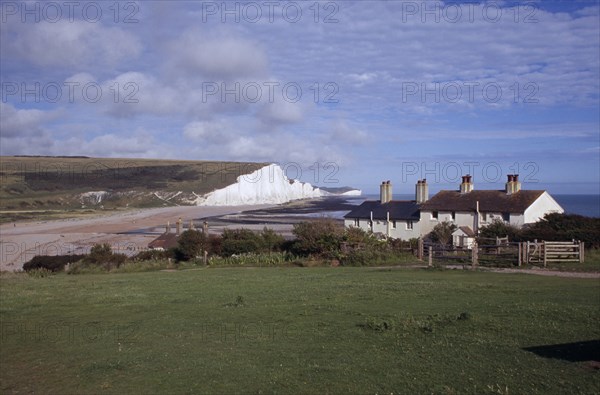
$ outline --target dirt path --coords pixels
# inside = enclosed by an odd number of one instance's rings
[[[490,268],[489,271],[499,273],[521,273],[537,275],[545,276],[549,276],[571,278],[595,278],[600,279],[600,273],[596,272],[570,272],[550,270],[536,269],[521,269],[499,268]]]
[[[570,278],[585,278],[600,279],[600,272],[572,272],[538,269],[523,269],[501,268],[478,267],[477,270],[495,273],[526,274]],[[422,264],[415,264],[413,265],[389,266],[383,266],[371,267],[371,269],[424,269],[429,266]],[[471,265],[447,265],[443,268],[453,270],[471,270]]]

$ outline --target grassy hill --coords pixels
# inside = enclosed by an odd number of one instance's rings
[[[199,161],[71,157],[58,157],[26,156],[14,157],[2,156],[0,160],[0,210],[14,220],[33,212],[37,213],[74,210],[117,209],[132,207],[154,207],[189,204],[195,197],[194,193],[200,195],[225,186],[235,182],[238,176],[250,173],[266,165],[265,163]]]

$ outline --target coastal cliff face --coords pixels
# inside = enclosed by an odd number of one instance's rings
[[[249,174],[243,175],[238,177],[236,183],[230,185],[224,188],[213,191],[203,196],[199,196],[194,203],[197,205],[210,206],[221,206],[267,204],[279,204],[299,199],[314,198],[331,195],[329,193],[318,188],[314,187],[310,184],[287,178],[282,168],[276,164],[271,164]]]

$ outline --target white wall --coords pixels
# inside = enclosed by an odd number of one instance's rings
[[[531,223],[539,221],[544,215],[548,213],[553,212],[563,213],[564,209],[545,191],[534,203],[525,210],[524,217],[524,223]]]
[[[413,221],[413,229],[408,229],[407,221],[396,220],[396,227],[393,226],[394,220],[390,221],[389,232],[390,237],[396,239],[407,240],[420,237],[420,221]],[[380,220],[374,219],[373,224],[373,228],[371,229],[369,225],[370,219],[360,219],[358,227],[366,231],[372,230],[374,233],[380,233],[386,235],[388,234],[388,225],[386,220]],[[345,219],[344,222],[345,227],[356,227],[355,220],[353,219]]]
[[[432,211],[421,211],[420,218],[421,217],[420,226],[421,235],[423,236],[430,232],[438,224],[445,221],[453,223],[458,227],[463,226],[467,226],[476,231],[476,216],[474,212],[455,212],[455,218],[452,220],[452,212],[448,211],[438,211],[438,219],[432,219]]]

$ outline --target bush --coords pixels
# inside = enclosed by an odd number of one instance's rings
[[[142,251],[133,257],[128,260],[133,261],[148,261],[165,260],[169,258],[174,258],[175,256],[172,250],[148,250],[146,251]]]
[[[203,232],[196,230],[187,230],[180,235],[178,239],[178,246],[175,251],[175,256],[178,261],[187,261],[203,255],[203,251],[208,248],[207,238]]]
[[[285,238],[277,233],[273,230],[269,228],[265,227],[260,235],[262,240],[262,249],[267,252],[277,251],[281,251],[285,243]]]
[[[220,240],[214,237],[211,241],[211,254],[219,254],[223,256],[229,256],[241,254],[281,251],[286,243],[284,238],[271,229],[265,227],[262,232],[258,233],[252,231],[248,229],[225,229]]]
[[[59,272],[64,270],[66,264],[78,261],[87,256],[85,255],[63,255],[53,256],[41,255],[34,257],[23,265],[23,270],[27,272],[34,270],[40,269],[44,269],[48,270],[52,272]]]
[[[573,239],[585,242],[585,248],[600,248],[600,218],[595,218],[572,214],[549,213],[542,220],[524,227],[521,234],[523,240],[528,241],[536,240],[557,241],[568,241]]]
[[[108,270],[112,269],[114,267],[118,267],[122,264],[127,260],[127,256],[123,254],[114,254],[110,245],[105,243],[103,244],[97,244],[92,247],[89,255],[85,256],[82,261],[86,264],[101,266]]]
[[[50,270],[43,268],[37,268],[35,269],[30,270],[26,273],[31,277],[36,278],[44,278],[49,276],[53,274],[54,273]]]
[[[320,219],[315,221],[302,222],[294,225],[293,232],[297,239],[293,246],[293,251],[303,256],[316,255],[328,259],[334,259],[339,257],[341,243],[344,238],[344,228],[334,220],[330,219]]]
[[[479,237],[484,238],[489,238],[504,237],[508,236],[509,241],[519,241],[521,238],[521,233],[520,229],[512,225],[506,223],[500,219],[496,219],[490,224],[481,228],[480,231]]]
[[[296,261],[297,257],[290,253],[286,252],[274,252],[272,253],[265,253],[253,254],[255,253],[244,254],[227,257],[220,257],[214,256],[210,258],[209,263],[210,266],[240,265],[241,266],[247,265],[248,266],[273,266],[289,264]]]
[[[427,236],[431,241],[435,243],[439,243],[443,245],[448,245],[452,240],[452,234],[456,229],[456,225],[448,221],[444,221],[436,225],[433,229]]]
[[[225,229],[222,235],[221,250],[221,256],[229,256],[256,252],[260,251],[263,243],[260,235],[248,229]]]

